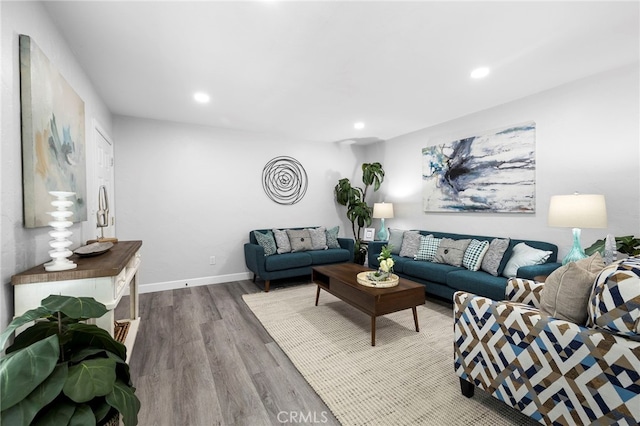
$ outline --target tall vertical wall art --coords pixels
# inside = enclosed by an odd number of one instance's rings
[[[425,212],[482,212],[505,213],[535,213],[535,122],[529,122],[524,124],[493,131],[443,144],[426,147],[422,149],[423,172],[423,207]]]
[[[51,197],[48,191],[66,191],[76,193],[71,220],[75,222],[87,220],[86,197],[85,119],[84,103],[44,54],[29,36],[19,35],[21,92],[24,222],[24,226],[28,228],[47,226],[50,219],[46,212],[50,210]]]

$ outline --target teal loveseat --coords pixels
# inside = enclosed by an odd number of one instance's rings
[[[392,255],[395,263],[393,272],[400,276],[425,285],[426,293],[451,301],[456,291],[462,291],[499,300],[504,297],[508,279],[503,273],[516,245],[522,242],[532,248],[551,252],[544,263],[530,266],[523,266],[517,269],[516,277],[530,279],[542,276],[546,276],[562,265],[556,262],[558,249],[556,245],[540,241],[510,239],[497,270],[497,274],[493,275],[482,270],[473,271],[461,266],[455,266],[445,263],[437,263],[430,261],[416,260],[411,257],[404,257],[397,254]],[[432,235],[436,238],[448,238],[453,240],[472,239],[491,242],[496,237],[474,235],[470,235],[420,230],[419,234],[423,236]],[[368,266],[375,269],[379,266],[378,256],[381,252],[381,248],[389,242],[385,241],[374,241],[368,243]]]
[[[253,282],[258,277],[264,279],[264,291],[269,292],[271,280],[302,276],[311,274],[313,266],[347,262],[353,262],[355,243],[353,239],[345,238],[336,238],[340,247],[317,250],[310,250],[269,255],[265,256],[265,249],[258,243],[254,231],[266,234],[273,231],[269,229],[260,229],[249,232],[249,242],[244,244],[245,262],[247,267],[253,274]],[[301,230],[309,228],[283,228],[293,230]]]

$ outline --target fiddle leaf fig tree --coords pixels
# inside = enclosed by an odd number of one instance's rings
[[[130,378],[129,367],[126,363],[126,348],[105,330],[93,324],[87,324],[82,321],[103,316],[107,311],[106,306],[92,298],[51,295],[42,301],[42,306],[16,317],[0,335],[1,351],[15,330],[36,320],[34,324],[17,335],[0,360],[0,424],[13,425],[47,424],[66,425],[101,425],[119,412],[125,426],[136,426],[140,404]]]
[[[365,188],[353,186],[347,178],[340,179],[334,190],[336,201],[347,208],[347,217],[352,225],[352,230],[355,241],[356,261],[363,264],[366,251],[361,244],[360,235],[363,228],[372,224],[372,218],[373,208],[368,205],[365,200],[369,187],[373,187],[373,192],[378,191],[384,179],[385,173],[380,162],[362,164],[362,180]]]

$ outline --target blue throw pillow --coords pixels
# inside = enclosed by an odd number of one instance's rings
[[[338,241],[339,226],[335,226],[334,228],[328,229],[326,231],[326,244],[328,248],[341,248]]]

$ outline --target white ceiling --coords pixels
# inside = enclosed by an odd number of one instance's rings
[[[388,139],[532,94],[584,77],[639,61],[639,1],[619,2],[477,1],[473,2],[395,1],[295,1],[204,1],[122,2],[106,1],[72,2],[55,1],[44,4],[99,93],[114,114],[246,130],[317,141]],[[471,80],[468,73],[479,65],[491,66],[492,73],[485,80]],[[213,100],[207,105],[194,104],[192,96],[195,91],[207,91]],[[352,128],[355,121],[365,121],[366,127],[360,131]]]

